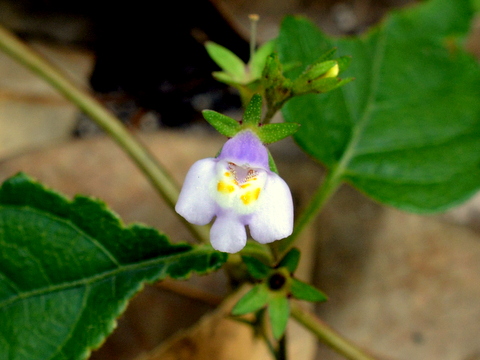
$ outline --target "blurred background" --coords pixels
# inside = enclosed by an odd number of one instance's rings
[[[191,0],[154,3],[146,0],[121,3],[110,1],[100,2],[88,0],[77,3],[54,0],[0,0],[0,23],[23,38],[77,81],[95,92],[98,98],[132,128],[143,130],[154,130],[162,126],[175,127],[200,122],[199,110],[207,108],[225,112],[238,110],[240,105],[238,97],[231,89],[213,80],[210,73],[218,68],[208,57],[202,45],[206,40],[212,40],[229,48],[243,59],[248,61],[249,13],[259,13],[261,18],[258,28],[258,39],[261,43],[276,36],[282,17],[287,14],[305,14],[327,32],[333,34],[353,34],[361,32],[381,18],[388,9],[405,5],[409,0],[361,0],[349,1],[315,0],[246,1],[238,0]],[[74,135],[82,137],[93,134],[98,130],[90,121],[74,111],[67,111],[68,105],[44,84],[16,66],[2,54],[0,65],[0,114],[0,154],[10,147],[13,151]],[[30,110],[36,113],[35,118],[27,114]],[[36,136],[29,139],[28,131]]]
[[[224,140],[212,132],[201,118],[199,111],[208,108],[238,117],[241,104],[235,91],[212,80],[211,73],[217,69],[204,50],[202,43],[211,40],[227,47],[244,59],[248,59],[249,13],[259,13],[258,39],[261,43],[276,36],[283,16],[287,14],[304,14],[330,35],[358,35],[380,20],[389,10],[412,5],[413,1],[401,0],[211,0],[104,2],[88,0],[79,3],[56,0],[0,0],[0,24],[14,32],[83,87],[89,89],[131,129],[150,148],[181,183],[189,167],[195,160],[215,154]],[[312,281],[330,296],[330,302],[318,306],[317,313],[348,338],[373,352],[379,359],[474,360],[480,359],[480,210],[478,198],[444,215],[425,217],[403,213],[374,203],[345,185],[332,200],[319,219],[304,235],[301,279]],[[162,229],[175,240],[190,239],[189,235],[126,157],[92,122],[47,85],[0,52],[0,181],[22,170],[66,194],[84,193],[102,198],[127,222],[140,221]],[[265,353],[245,335],[245,325],[222,324],[225,308],[213,316],[206,315],[218,305],[228,287],[225,277],[218,273],[211,276],[193,279],[181,285],[166,282],[158,286],[149,286],[133,300],[114,333],[100,350],[93,353],[92,359],[120,360],[135,359],[265,359]],[[271,147],[282,175],[291,186],[296,205],[304,205],[324,174],[321,168],[296,149],[291,141],[283,141]],[[337,360],[342,358],[296,328],[290,328],[292,359],[316,359]],[[468,43],[469,49],[480,57],[480,37],[472,36]],[[180,334],[164,347],[154,349],[172,334]],[[186,329],[202,317],[202,325],[190,331]],[[480,32],[478,23],[472,25],[472,34]]]

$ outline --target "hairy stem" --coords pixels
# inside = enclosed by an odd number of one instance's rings
[[[33,72],[51,85],[60,93],[86,114],[110,135],[122,149],[126,152],[172,209],[177,201],[179,192],[178,187],[164,168],[158,163],[150,152],[125,128],[121,122],[108,111],[91,95],[70,82],[62,73],[23,43],[14,35],[0,26],[0,49]],[[181,218],[195,237],[202,242],[208,242],[209,236],[206,228],[190,224]]]
[[[291,316],[298,322],[311,332],[321,341],[349,360],[374,360],[376,359],[344,338],[325,323],[319,319],[313,314],[303,309],[295,303],[291,303]]]

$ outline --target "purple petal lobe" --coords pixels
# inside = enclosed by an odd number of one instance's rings
[[[238,165],[248,164],[253,167],[260,167],[264,169],[269,169],[268,160],[268,153],[266,148],[255,134],[251,130],[246,130],[239,133],[234,137],[228,140],[224,145],[218,158],[227,160]]]

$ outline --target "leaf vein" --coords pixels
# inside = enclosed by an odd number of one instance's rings
[[[180,257],[187,256],[189,257],[207,255],[208,249],[205,247],[198,247],[198,248],[191,250],[187,253],[184,252],[177,254],[145,261],[140,263],[136,263],[125,265],[120,265],[120,267],[91,276],[76,280],[57,284],[21,293],[16,296],[12,296],[0,302],[0,309],[1,309],[17,301],[53,292],[64,290],[71,288],[99,282],[110,277],[114,277],[126,272],[145,271],[149,270],[160,265],[164,266],[170,263],[177,261]],[[159,271],[163,270],[160,267]]]
[[[340,176],[345,172],[351,159],[354,157],[357,145],[361,140],[364,130],[368,123],[369,117],[375,105],[375,100],[377,93],[380,80],[380,69],[385,51],[386,47],[386,32],[381,32],[379,36],[379,40],[377,41],[372,64],[372,80],[369,93],[366,104],[365,104],[361,118],[356,123],[352,117],[352,121],[355,125],[351,134],[350,140],[338,164],[333,170]],[[345,95],[343,97],[347,110],[349,107]],[[345,93],[343,88],[342,88],[344,95]]]

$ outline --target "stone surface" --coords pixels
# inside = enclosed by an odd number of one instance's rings
[[[480,317],[480,235],[471,229],[440,221],[444,217],[412,215],[375,204],[345,186],[330,203],[319,222],[319,230],[322,239],[319,248],[317,285],[330,295],[330,302],[318,306],[318,314],[348,338],[378,354],[381,359],[411,360],[416,359],[446,360],[455,359],[468,359],[479,351]],[[342,359],[321,347],[318,359]]]
[[[0,52],[0,158],[52,144],[64,142],[70,138],[79,111],[70,103],[62,97],[48,84],[17,63],[2,52]],[[84,51],[75,51],[70,48],[47,46],[35,42],[32,47],[69,76],[75,83],[85,87],[93,62],[92,54]]]

